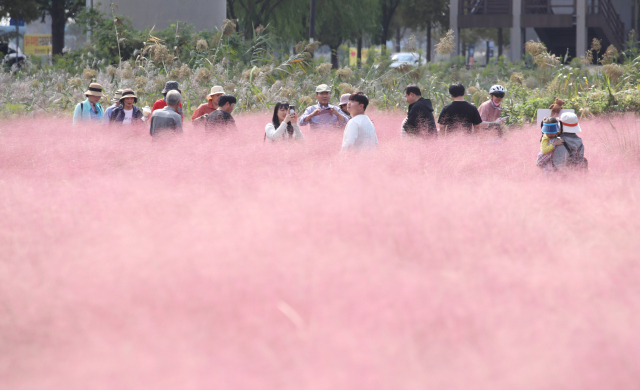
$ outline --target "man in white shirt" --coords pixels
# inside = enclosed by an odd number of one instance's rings
[[[358,92],[353,94],[349,97],[348,110],[352,116],[347,125],[344,132],[342,147],[342,151],[351,150],[357,150],[372,149],[378,147],[378,141],[374,126],[370,119],[364,114],[369,102],[368,97],[362,92]]]

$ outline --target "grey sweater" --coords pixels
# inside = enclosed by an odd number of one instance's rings
[[[571,149],[574,156],[584,157],[584,146],[581,138],[577,134],[571,133],[563,133],[560,137],[565,141],[565,145]],[[563,170],[567,168],[567,161],[570,156],[565,146],[556,146],[553,157],[553,164],[557,170]]]

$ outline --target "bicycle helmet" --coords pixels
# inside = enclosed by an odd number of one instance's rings
[[[499,85],[494,85],[490,88],[489,93],[492,94],[497,93],[501,94],[505,94],[506,93],[506,89],[503,86]]]

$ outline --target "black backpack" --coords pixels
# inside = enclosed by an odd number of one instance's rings
[[[574,153],[570,147],[568,147],[565,141],[564,145],[569,155],[567,162],[567,166],[568,166],[577,170],[584,171],[588,171],[588,160],[584,157],[579,155],[578,152],[580,149]],[[582,148],[582,145],[579,147]]]

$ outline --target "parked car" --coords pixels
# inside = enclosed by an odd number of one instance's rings
[[[401,65],[406,64],[413,66],[418,66],[423,65],[427,62],[424,57],[421,57],[419,53],[403,52],[395,53],[391,56],[392,63],[390,64],[390,68],[396,68]]]
[[[11,42],[10,43],[0,42],[0,51],[3,55],[3,62],[11,66],[17,63],[19,67],[27,58],[19,47],[16,53],[16,47],[15,43]]]

